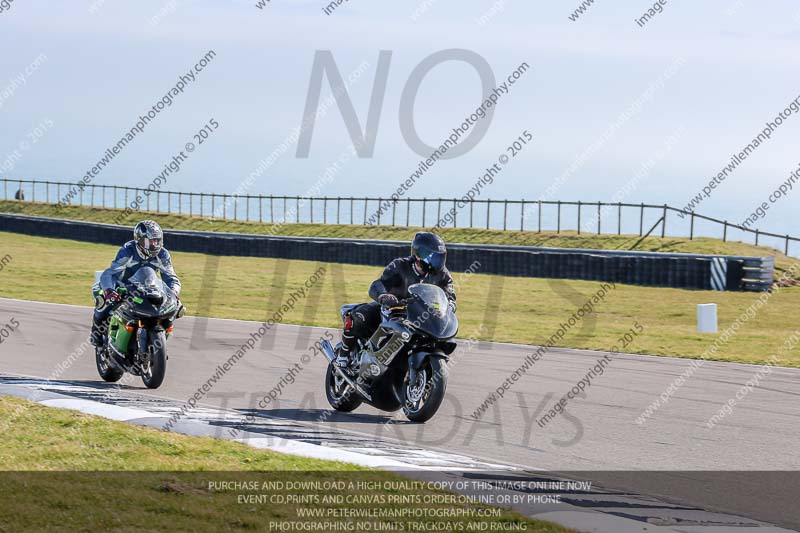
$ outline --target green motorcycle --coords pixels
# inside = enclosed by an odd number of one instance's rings
[[[104,334],[105,344],[96,348],[96,365],[101,378],[108,382],[116,382],[127,372],[141,377],[146,387],[154,389],[161,385],[165,376],[167,357],[166,343],[172,332],[174,320],[185,315],[185,310],[174,293],[166,287],[153,268],[145,266],[137,271],[124,285],[116,288],[122,299],[118,302],[106,302],[98,283],[93,288],[96,306],[100,309],[107,305],[115,306],[110,316],[108,331]]]

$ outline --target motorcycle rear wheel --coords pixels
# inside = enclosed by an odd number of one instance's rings
[[[329,364],[326,372],[325,383],[325,387],[326,397],[331,407],[340,412],[350,412],[354,410],[362,404],[362,400],[358,393],[351,388],[342,378],[338,376],[332,365]]]
[[[410,372],[406,374],[401,390],[402,410],[409,421],[423,423],[433,417],[438,410],[444,398],[447,381],[447,375],[446,362],[437,357],[430,357],[418,371],[416,380],[413,384],[409,382]]]
[[[150,389],[156,389],[161,385],[165,377],[167,356],[166,347],[166,337],[164,331],[152,332],[151,330],[149,339],[147,361],[142,366],[142,380],[146,387]]]

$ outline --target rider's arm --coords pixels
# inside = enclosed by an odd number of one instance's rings
[[[181,287],[181,283],[173,267],[170,254],[166,249],[162,249],[158,257],[158,261],[161,277],[165,284],[178,296],[180,295]]]
[[[118,280],[124,275],[125,271],[129,265],[131,258],[129,251],[126,247],[122,247],[118,252],[114,260],[109,267],[102,274],[100,278],[100,286],[103,291],[116,289]]]
[[[454,312],[457,308],[456,299],[455,284],[453,279],[448,270],[444,270],[442,274],[442,279],[438,285],[444,290]]]
[[[369,295],[373,300],[378,301],[378,299],[382,294],[391,293],[393,289],[402,286],[402,276],[398,270],[396,262],[394,261],[385,268],[383,273],[380,278],[372,283],[369,289]]]

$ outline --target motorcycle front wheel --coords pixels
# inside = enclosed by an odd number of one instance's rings
[[[141,363],[141,372],[143,382],[148,389],[157,389],[162,383],[165,377],[167,356],[166,349],[166,337],[164,331],[148,331],[149,337],[148,352]]]
[[[110,354],[108,354],[108,348],[99,346],[95,348],[96,350],[96,364],[99,375],[105,382],[116,382],[120,380],[124,373],[124,371],[118,369],[109,362]]]
[[[329,363],[326,373],[325,384],[326,397],[331,407],[340,412],[351,412],[361,405],[362,400],[358,393],[349,386],[338,374]]]
[[[401,391],[402,407],[404,414],[410,421],[423,423],[433,417],[440,407],[444,397],[447,383],[447,375],[446,362],[438,357],[429,357],[423,366],[417,371],[414,383],[410,383],[410,371],[406,374]]]

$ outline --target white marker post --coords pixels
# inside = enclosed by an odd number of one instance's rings
[[[699,333],[717,333],[718,329],[717,308],[717,304],[697,304],[697,328]]]

